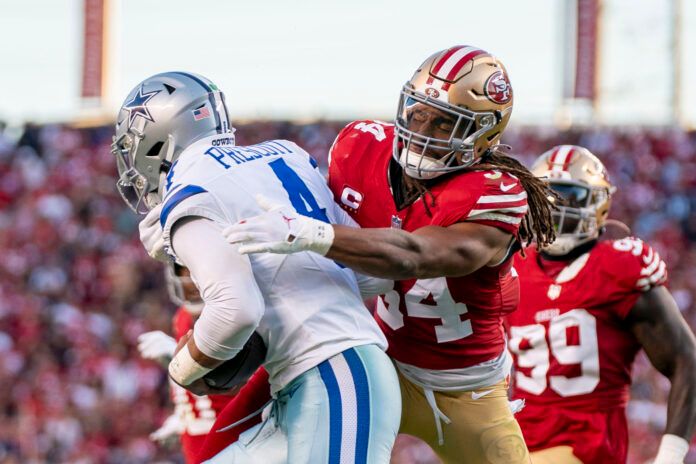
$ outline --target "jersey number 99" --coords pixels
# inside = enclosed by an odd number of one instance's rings
[[[531,368],[530,376],[518,370],[515,378],[517,387],[536,395],[540,395],[549,387],[560,396],[565,397],[591,393],[599,383],[599,352],[595,317],[584,309],[574,309],[551,319],[547,331],[544,325],[536,324],[511,328],[510,350],[517,356],[517,366],[524,368]],[[561,375],[548,375],[551,354],[560,365],[580,365],[581,375],[576,377],[568,377]],[[569,344],[567,328],[577,327],[579,332],[579,344]],[[527,340],[529,344],[524,350],[520,346],[523,340]]]

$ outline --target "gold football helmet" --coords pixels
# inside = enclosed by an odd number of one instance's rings
[[[512,112],[513,94],[506,71],[502,63],[486,51],[470,46],[457,46],[432,54],[417,70],[413,76],[402,88],[395,124],[394,157],[412,178],[427,179],[471,166],[491,147],[497,144]]]
[[[537,177],[546,178],[552,189],[559,195],[563,203],[558,203],[554,216],[557,233],[557,238],[552,244],[544,248],[545,252],[554,255],[563,255],[580,245],[598,237],[607,219],[612,196],[616,189],[609,180],[608,172],[602,162],[586,148],[572,145],[559,145],[541,155],[533,164],[531,171]]]

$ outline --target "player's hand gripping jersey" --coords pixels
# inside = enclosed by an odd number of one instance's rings
[[[526,399],[526,407],[517,415],[530,451],[558,446],[570,446],[576,456],[586,463],[625,463],[628,441],[624,410],[628,399],[631,366],[640,346],[624,320],[642,293],[665,283],[667,278],[666,265],[650,246],[635,237],[620,240],[598,242],[593,248],[570,263],[559,264],[554,268],[547,259],[545,270],[539,265],[539,253],[533,248],[528,249],[526,258],[515,256],[515,267],[520,275],[521,297],[519,309],[508,317],[510,337],[509,346],[516,358],[515,389],[514,397]]]
[[[257,330],[268,346],[266,366],[273,391],[278,391],[294,378],[323,361],[352,347],[371,344],[386,347],[384,337],[361,302],[354,272],[342,268],[332,261],[311,253],[301,253],[293,255],[256,254],[249,257],[254,277],[264,298],[265,313]],[[192,216],[207,218],[224,227],[262,212],[254,197],[262,189],[265,196],[275,203],[291,206],[299,213],[328,222],[340,222],[343,214],[335,204],[323,178],[309,155],[292,142],[282,140],[270,141],[247,147],[231,146],[225,135],[203,138],[185,150],[169,172],[161,215],[165,244],[171,248],[171,226],[181,218]]]
[[[395,289],[378,300],[376,317],[389,342],[389,354],[400,363],[400,367],[420,383],[443,389],[471,389],[501,381],[508,374],[510,363],[505,348],[503,317],[516,308],[518,301],[518,283],[509,258],[498,266],[482,268],[469,275],[455,278],[412,279],[396,282]],[[347,126],[339,135],[331,150],[329,172],[329,184],[336,200],[362,227],[397,227],[410,232],[430,224],[445,227],[464,221],[471,221],[499,228],[515,236],[527,208],[526,194],[518,179],[508,174],[491,171],[460,172],[435,183],[428,194],[404,209],[397,211],[391,191],[388,174],[394,140],[394,129],[392,125],[374,121],[358,121]],[[443,376],[433,377],[433,371],[452,370],[451,381]],[[476,369],[483,364],[486,369]]]

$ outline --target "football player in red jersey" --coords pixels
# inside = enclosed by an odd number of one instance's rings
[[[625,410],[629,392],[631,366],[638,351],[644,349],[655,368],[670,379],[672,386],[669,398],[667,426],[654,464],[681,464],[688,450],[696,417],[696,347],[694,338],[665,285],[667,278],[666,266],[657,252],[639,239],[631,237],[615,240],[600,240],[614,189],[600,160],[583,147],[563,145],[546,152],[534,164],[531,172],[546,179],[564,201],[556,214],[558,237],[552,244],[528,249],[526,257],[515,256],[514,266],[520,276],[521,296],[519,309],[508,317],[510,337],[509,346],[515,358],[514,397],[524,399],[527,406],[517,415],[535,464],[560,464],[573,463],[614,464],[626,462],[628,436]]]
[[[175,436],[179,436],[186,464],[199,463],[197,457],[210,430],[217,417],[234,396],[224,394],[196,396],[170,380],[171,395],[175,406],[175,412],[166,420],[162,427],[151,435],[152,439],[162,443]],[[171,262],[166,269],[166,277],[170,299],[179,306],[173,320],[173,331],[175,339],[158,330],[140,335],[138,348],[143,358],[158,361],[166,368],[174,353],[177,341],[191,330],[203,307],[203,302],[197,289],[190,276],[188,269]],[[252,426],[260,421],[260,416],[249,420],[248,427]]]
[[[534,239],[546,245],[554,236],[547,186],[516,161],[498,150],[497,143],[511,115],[513,96],[505,68],[495,57],[475,47],[458,46],[432,54],[418,69],[402,90],[395,125],[370,120],[353,122],[340,132],[330,152],[329,183],[337,202],[364,228],[328,225],[267,204],[269,212],[230,227],[224,232],[231,243],[242,243],[241,252],[291,253],[310,249],[363,273],[396,280],[394,289],[379,299],[375,315],[389,342],[389,353],[399,369],[403,402],[401,432],[421,437],[446,463],[528,463],[528,452],[507,400],[507,379],[512,361],[506,348],[502,317],[517,308],[519,289],[511,258],[522,242]]]

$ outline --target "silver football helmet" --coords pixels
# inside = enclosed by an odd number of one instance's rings
[[[119,177],[117,187],[124,200],[136,213],[144,214],[161,202],[162,189],[167,173],[182,151],[193,142],[210,135],[235,132],[230,122],[223,94],[210,80],[196,74],[184,72],[167,72],[155,75],[141,82],[127,96],[119,112],[111,150],[116,158]]]

